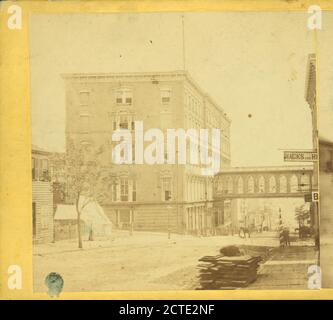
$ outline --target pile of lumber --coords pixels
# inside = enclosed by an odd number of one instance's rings
[[[216,256],[206,256],[200,259],[199,269],[201,289],[207,289],[211,290],[222,289],[233,289],[241,287],[246,287],[257,279],[257,271],[261,257],[259,256],[255,257],[247,255],[235,256],[230,256],[218,255]]]

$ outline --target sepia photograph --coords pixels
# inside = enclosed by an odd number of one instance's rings
[[[333,97],[320,94],[331,90],[333,70],[325,66],[333,60],[326,47],[333,31],[333,16],[328,12],[320,35],[309,26],[309,13],[305,11],[267,11],[45,14],[36,12],[29,16],[29,65],[32,144],[31,148],[32,196],[33,290],[57,296],[60,292],[194,290],[291,290],[316,289],[333,286],[332,255],[333,117]]]

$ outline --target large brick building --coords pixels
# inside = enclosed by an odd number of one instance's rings
[[[107,181],[108,195],[103,204],[105,211],[117,227],[132,227],[139,230],[152,230],[161,231],[169,228],[174,232],[205,232],[213,227],[215,222],[212,196],[213,178],[202,174],[202,165],[184,164],[163,164],[157,165],[141,164],[117,165],[112,163],[111,151],[115,144],[111,139],[113,131],[119,128],[134,129],[134,121],[142,121],[145,129],[158,128],[164,131],[168,128],[198,129],[203,128],[217,128],[221,130],[221,166],[230,166],[230,121],[223,110],[193,81],[186,71],[159,73],[81,74],[63,74],[66,86],[66,137],[77,145],[103,147],[103,166],[109,167],[111,178]]]

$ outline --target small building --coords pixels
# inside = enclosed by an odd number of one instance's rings
[[[32,150],[32,220],[33,242],[35,244],[52,242],[54,239],[53,210],[53,191],[49,171],[49,160],[48,158],[50,153],[33,145]]]
[[[84,207],[81,212],[81,232],[83,239],[88,238],[90,233],[94,237],[107,237],[111,235],[112,229],[112,224],[111,222],[104,212],[103,208],[95,201],[84,198],[80,199],[79,207]],[[77,237],[77,215],[76,206],[72,204],[58,204],[56,210],[54,219],[55,223],[55,240],[73,239]]]

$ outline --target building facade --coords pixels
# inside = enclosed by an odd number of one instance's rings
[[[321,236],[326,237],[332,237],[333,233],[331,227],[333,223],[333,142],[327,139],[321,138],[319,141],[319,146],[320,158],[319,156],[320,170],[320,232]]]
[[[230,166],[230,121],[223,110],[200,88],[185,71],[159,73],[101,74],[73,74],[63,75],[66,85],[66,138],[72,140],[76,146],[102,148],[102,166],[110,171],[109,178],[105,181],[107,193],[102,205],[115,226],[143,230],[161,231],[169,229],[173,232],[204,233],[214,228],[213,207],[213,177],[202,174],[202,164],[191,164],[189,160],[184,164],[123,164],[119,165],[112,162],[112,151],[118,142],[112,141],[112,133],[118,129],[127,129],[132,131],[134,140],[135,121],[142,121],[145,130],[158,127],[165,133],[167,129],[220,129],[221,167]],[[137,157],[133,142],[133,160]],[[210,142],[209,153],[213,149]],[[166,151],[165,159],[169,158]],[[144,143],[144,148],[150,143]]]
[[[50,153],[43,150],[33,145],[32,152],[32,219],[33,241],[35,244],[52,242],[54,240],[53,199],[53,191],[49,168],[49,158]]]

